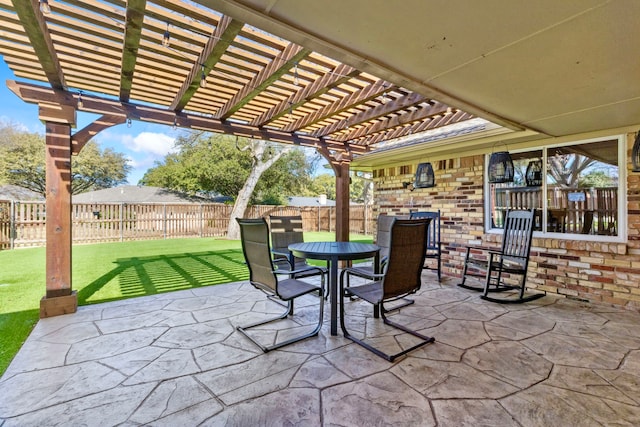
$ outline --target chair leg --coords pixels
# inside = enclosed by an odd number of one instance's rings
[[[491,276],[490,278],[491,267],[487,274],[487,280],[485,284],[485,288],[481,299],[501,304],[520,304],[538,299],[546,295],[546,293],[537,293],[524,297],[526,278],[526,271],[521,275],[520,286],[512,286],[500,283],[502,276],[502,270],[498,270],[497,280],[495,284],[491,284]],[[518,298],[496,298],[488,296],[488,292],[500,292],[518,289]],[[490,286],[495,286],[495,289],[489,289]]]
[[[411,347],[394,354],[388,354],[362,340],[355,337],[350,334],[347,329],[345,323],[344,308],[344,304],[340,303],[340,322],[343,335],[348,339],[358,344],[377,355],[388,361],[393,362],[399,357],[427,344],[435,341],[434,337],[425,336],[404,326],[389,320],[385,315],[385,311],[382,307],[382,303],[374,305],[374,311],[376,307],[383,318],[384,323],[417,337],[421,339],[422,341]],[[341,280],[340,287],[341,295],[344,291],[344,286]]]
[[[465,284],[467,276],[478,277],[487,277],[476,273],[469,273],[468,268],[470,256],[470,252],[471,248],[467,247],[463,269],[462,276],[462,280],[457,286],[470,290],[478,292],[482,292],[484,290],[484,286],[477,286]],[[480,267],[476,268],[480,270]],[[488,264],[487,267],[488,269]]]
[[[320,295],[319,321],[314,330],[304,335],[292,338],[270,346],[265,346],[252,337],[247,331],[248,329],[286,318],[291,313],[293,313],[293,300],[289,300],[287,306],[287,310],[280,315],[279,316],[262,321],[257,322],[244,326],[237,326],[236,329],[261,349],[265,353],[278,348],[306,339],[317,335],[322,327],[324,306],[324,295]]]

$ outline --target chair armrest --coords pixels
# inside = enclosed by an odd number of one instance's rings
[[[289,258],[291,253],[290,252],[287,248],[272,248],[272,250],[271,252],[275,255],[279,255],[284,257]]]
[[[374,281],[379,280],[385,277],[385,274],[381,273],[368,273],[363,271],[356,268],[350,267],[351,268],[346,268],[341,271],[340,280],[342,281],[345,275],[352,275],[366,279],[372,280]]]
[[[274,270],[273,272],[277,274],[282,274],[293,275],[301,273],[307,273],[313,270],[317,271],[320,275],[324,276],[325,272],[326,271],[321,268],[316,266],[308,266],[308,267],[295,270],[286,270],[282,269]]]

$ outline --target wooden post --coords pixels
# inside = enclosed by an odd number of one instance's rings
[[[341,241],[345,242],[349,241],[350,206],[349,205],[349,162],[343,162],[333,166],[336,176],[336,227],[335,231],[336,241]]]
[[[72,242],[71,217],[71,127],[69,123],[61,123],[46,121],[46,148],[45,152],[46,166],[46,294],[40,302],[40,318],[48,317],[75,312],[77,308],[77,294],[71,290],[71,264]],[[41,107],[40,114],[42,119],[46,110]]]

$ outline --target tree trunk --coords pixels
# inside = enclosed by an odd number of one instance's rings
[[[291,147],[286,147],[271,154],[265,155],[265,151],[269,146],[265,141],[252,141],[245,149],[250,149],[253,160],[253,164],[249,175],[237,197],[230,215],[227,233],[227,238],[234,240],[240,239],[240,230],[236,218],[243,218],[245,214],[250,199],[261,175],[273,165],[280,157],[291,149]]]

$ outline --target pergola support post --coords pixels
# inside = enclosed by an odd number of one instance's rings
[[[349,241],[350,207],[350,189],[349,162],[343,162],[333,166],[336,176],[336,229],[335,231],[336,241],[343,242]]]
[[[45,151],[46,171],[46,293],[40,303],[40,318],[50,317],[64,314],[73,313],[77,310],[77,296],[71,287],[71,265],[72,243],[71,214],[71,157],[72,153],[71,124],[46,121],[46,147]],[[40,107],[41,120],[45,115]]]

